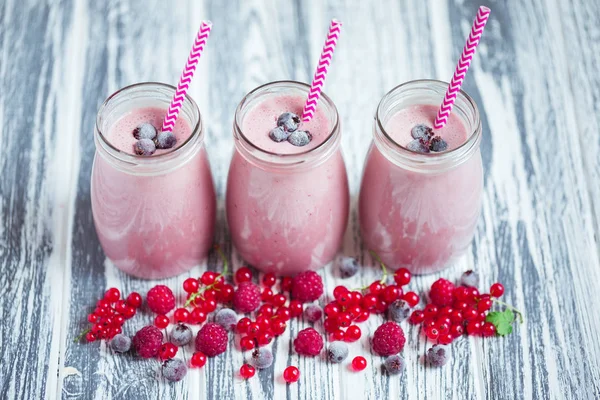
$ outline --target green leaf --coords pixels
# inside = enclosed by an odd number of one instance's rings
[[[486,316],[486,321],[493,324],[496,328],[496,333],[500,336],[504,336],[512,333],[512,323],[515,319],[514,314],[511,310],[507,309],[505,311],[499,312],[491,312]]]

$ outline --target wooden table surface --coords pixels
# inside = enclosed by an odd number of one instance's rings
[[[245,383],[235,374],[247,356],[234,349],[209,361],[204,369],[191,371],[181,383],[170,384],[160,378],[158,361],[111,355],[104,345],[74,343],[92,305],[109,286],[144,293],[156,283],[130,278],[107,262],[96,237],[90,206],[90,174],[94,152],[93,129],[97,108],[109,94],[126,85],[146,80],[175,83],[201,19],[211,19],[215,25],[190,92],[200,105],[207,127],[206,143],[220,202],[216,240],[230,249],[223,208],[226,175],[233,146],[231,127],[235,107],[246,92],[263,83],[284,79],[310,81],[330,18],[337,17],[345,23],[325,89],[337,105],[343,124],[342,148],[348,169],[353,204],[343,252],[358,257],[368,266],[344,284],[355,287],[372,281],[379,274],[358,236],[356,201],[364,158],[371,138],[373,112],[382,95],[399,83],[418,78],[449,79],[480,2],[470,0],[358,1],[146,1],[4,0],[0,2],[0,244],[1,277],[0,398],[132,399],[143,398],[274,399],[489,398],[585,399],[600,398],[600,286],[598,234],[600,213],[600,3],[592,0],[487,0],[493,12],[464,86],[479,105],[483,123],[482,153],[485,173],[483,210],[470,253],[439,275],[414,278],[412,288],[422,292],[439,276],[457,279],[465,269],[476,268],[486,286],[498,280],[506,285],[506,300],[525,312],[525,322],[506,338],[468,338],[454,343],[452,361],[442,369],[424,368],[421,358],[429,346],[417,329],[404,324],[409,340],[404,352],[408,370],[399,378],[381,374],[381,359],[370,355],[367,338],[382,321],[377,317],[364,324],[361,342],[351,346],[352,355],[364,354],[370,364],[361,374],[319,359],[300,358],[291,351],[291,338],[306,324],[297,320],[273,345],[275,364]],[[280,375],[288,364],[297,365],[303,373],[299,383],[286,386]],[[126,325],[129,335],[152,319],[144,312]],[[193,269],[189,275],[196,276],[206,269],[219,270],[218,258],[212,253],[207,264]],[[322,272],[329,291],[339,282],[328,265]],[[162,281],[179,289],[187,275]],[[242,260],[233,252],[233,264],[239,268]]]

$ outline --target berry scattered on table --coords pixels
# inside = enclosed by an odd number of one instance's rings
[[[233,303],[234,307],[238,312],[243,313],[247,313],[255,311],[259,307],[260,303],[260,287],[249,281],[245,281],[240,283],[234,293],[233,299]]]
[[[179,381],[184,378],[187,373],[187,367],[184,361],[178,358],[174,358],[168,359],[162,364],[162,374],[168,381],[175,382]]]
[[[429,294],[429,296],[433,304],[441,307],[448,306],[452,305],[453,299],[454,285],[449,281],[445,279],[441,278],[432,284]]]
[[[435,367],[440,367],[446,364],[449,359],[451,355],[451,351],[449,346],[439,344],[435,344],[427,351],[426,356],[426,360],[429,365]]]
[[[319,354],[323,347],[323,339],[321,335],[313,328],[307,328],[300,331],[295,339],[293,343],[295,351],[299,354],[309,356],[315,356]]]
[[[272,353],[269,349],[264,347],[260,347],[253,350],[250,362],[255,368],[260,369],[264,369],[268,368],[272,365],[274,358]]]
[[[183,324],[177,324],[172,330],[170,334],[170,338],[172,343],[178,346],[184,346],[188,344],[192,341],[193,337],[193,333],[191,329],[187,325]]]
[[[248,364],[244,364],[240,369],[240,374],[243,379],[249,379],[253,377],[255,375],[256,369],[252,366]]]
[[[467,287],[477,287],[479,283],[479,277],[477,273],[472,270],[468,270],[462,274],[460,280],[460,285]]]
[[[163,336],[161,332],[157,327],[152,325],[144,327],[137,332],[133,338],[132,342],[133,346],[137,353],[139,355],[144,358],[150,358],[157,355],[162,344]]]
[[[157,315],[154,320],[154,325],[159,328],[162,329],[166,328],[169,324],[170,323],[169,318],[164,315]]]
[[[168,342],[162,345],[159,350],[158,354],[160,359],[163,360],[174,358],[178,351],[178,347],[175,344]]]
[[[312,305],[307,306],[305,310],[304,311],[304,315],[307,321],[314,323],[320,320],[323,314],[323,311],[320,306],[312,304]]]
[[[190,362],[191,366],[198,368],[202,368],[206,363],[207,359],[206,355],[201,352],[194,352],[194,353],[191,358]]]
[[[354,357],[351,364],[352,364],[352,368],[356,371],[361,371],[365,369],[367,365],[367,362],[365,358],[361,356],[358,356]]]
[[[323,282],[321,277],[315,271],[306,271],[295,276],[292,281],[291,294],[292,292],[292,298],[303,303],[315,301],[323,294]]]
[[[335,341],[330,343],[327,348],[327,356],[328,360],[334,363],[340,363],[346,359],[349,353],[348,346],[344,343],[339,341]]]
[[[397,375],[403,372],[405,368],[405,362],[403,358],[399,355],[392,355],[385,358],[384,363],[384,367],[388,374],[393,375]]]
[[[228,339],[227,331],[221,326],[215,323],[207,323],[199,330],[195,342],[196,351],[200,351],[209,357],[214,357],[226,351]]]
[[[402,329],[396,322],[386,322],[377,328],[373,335],[372,344],[373,351],[377,354],[383,356],[388,356],[399,353],[403,348],[406,340]]]
[[[223,308],[218,311],[215,317],[215,322],[220,325],[224,328],[229,331],[235,329],[238,321],[236,312],[231,309],[227,308]]]
[[[123,353],[124,353],[130,350],[132,341],[129,337],[123,334],[117,334],[111,339],[110,344],[111,349],[116,352]]]
[[[159,314],[165,315],[166,314],[175,308],[175,298],[173,293],[170,288],[164,285],[157,285],[150,289],[147,294],[146,299],[148,306],[154,313]]]
[[[353,276],[358,272],[359,266],[358,262],[356,258],[346,256],[342,256],[337,259],[338,268],[340,272],[341,278],[349,278]]]
[[[293,383],[298,381],[300,376],[300,372],[297,367],[293,366],[289,366],[284,370],[283,375],[284,380],[288,383]]]
[[[403,321],[408,318],[411,312],[411,308],[407,302],[403,300],[397,300],[388,305],[387,312],[388,319],[393,321],[399,323]]]

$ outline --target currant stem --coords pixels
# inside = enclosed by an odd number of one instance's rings
[[[496,298],[492,298],[492,301],[504,306],[514,312],[519,316],[519,320],[520,324],[522,324],[524,320],[523,314],[517,309],[514,307]]]
[[[370,253],[372,257],[374,257],[379,263],[382,269],[383,273],[382,279],[380,281],[381,284],[385,284],[387,282],[387,278],[388,274],[387,269],[385,265],[381,259],[375,251],[371,250],[369,250]]]
[[[195,300],[199,297],[203,299],[202,294],[208,289],[214,288],[217,282],[221,277],[224,278],[228,275],[228,262],[226,258],[219,245],[215,245],[214,248],[218,253],[223,263],[223,272],[218,275],[215,279],[214,283],[211,284],[194,293],[189,297],[183,307],[189,307],[193,303],[195,303]],[[214,289],[218,291],[218,289]]]
[[[84,330],[81,334],[74,339],[74,343],[81,341],[81,340],[85,335],[91,331],[91,329],[87,328],[89,329]]]

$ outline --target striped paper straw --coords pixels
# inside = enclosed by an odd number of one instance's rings
[[[440,108],[435,118],[434,125],[435,129],[440,129],[444,127],[447,121],[470,65],[477,46],[481,38],[482,34],[490,13],[490,9],[484,6],[481,6],[474,21],[471,31],[457,65],[455,71]]]
[[[179,113],[185,100],[185,96],[188,90],[195,71],[196,67],[201,56],[212,27],[212,22],[208,21],[202,21],[194,43],[191,50],[186,64],[181,76],[174,96],[170,104],[169,108],[162,125],[162,131],[172,132]]]
[[[302,114],[302,119],[304,122],[308,122],[313,118],[326,76],[329,67],[331,62],[333,53],[335,49],[340,32],[342,23],[334,19],[331,22],[327,38],[320,57],[319,61]]]

